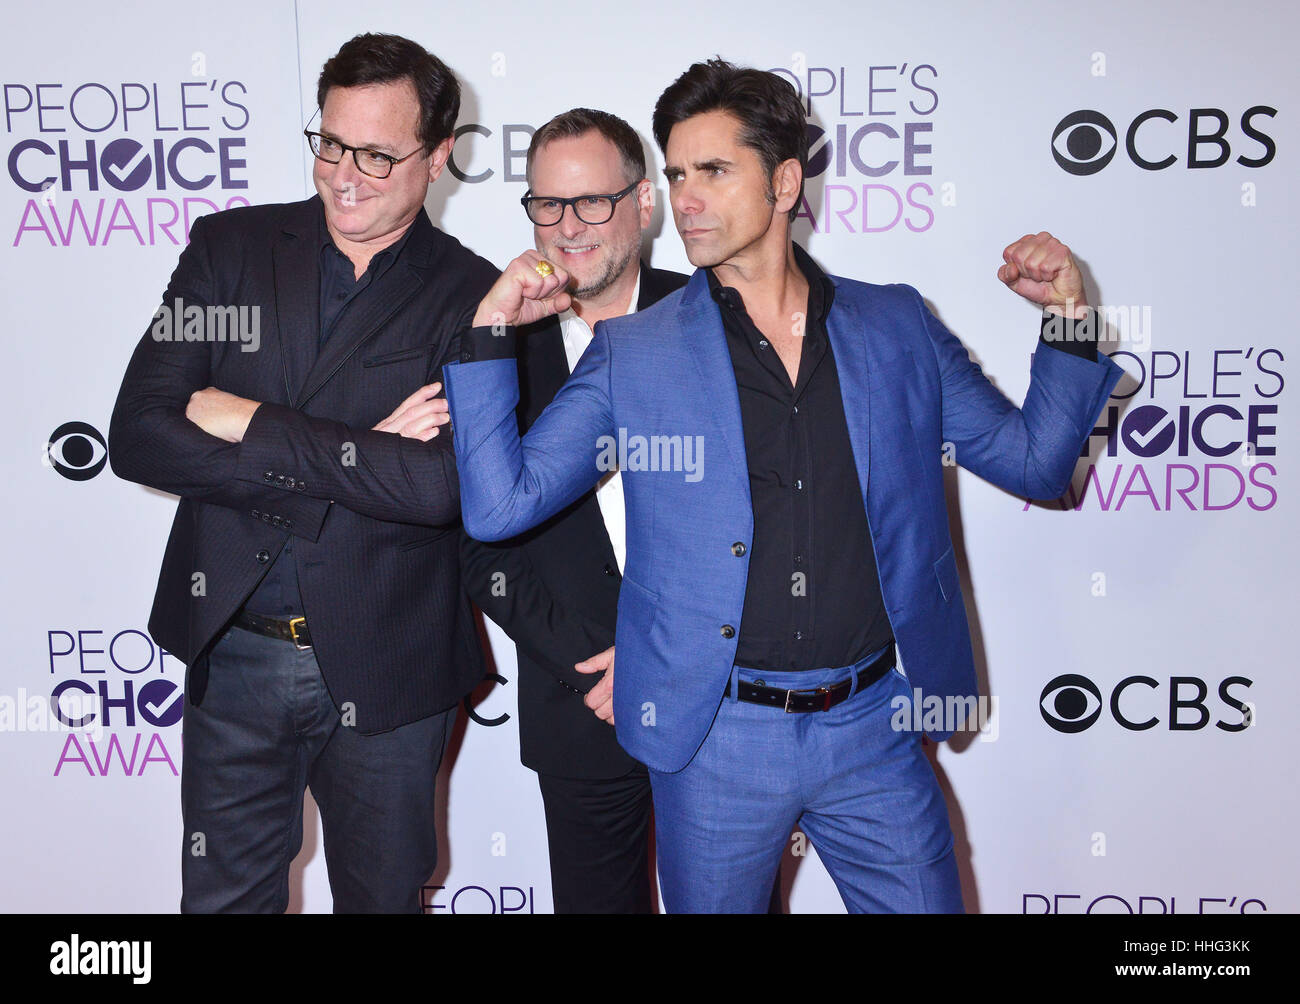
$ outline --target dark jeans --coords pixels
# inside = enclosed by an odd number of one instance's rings
[[[366,736],[343,724],[322,679],[313,650],[298,651],[293,644],[232,627],[211,652],[208,689],[199,708],[185,701],[181,792],[184,832],[181,912],[284,912],[289,902],[289,866],[302,845],[303,790],[309,786],[321,813],[325,854],[335,912],[420,912],[419,889],[436,868],[435,781],[456,708],[381,734]]]

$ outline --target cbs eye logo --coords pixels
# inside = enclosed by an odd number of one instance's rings
[[[1040,696],[1040,712],[1045,722],[1055,730],[1065,733],[1080,733],[1095,723],[1100,715],[1103,707],[1100,691],[1092,681],[1080,675],[1066,674],[1051,680],[1044,688]]]
[[[1051,147],[1053,156],[1059,167],[1076,176],[1092,175],[1104,169],[1111,161],[1118,145],[1117,132],[1109,119],[1098,111],[1080,110],[1067,115],[1057,126],[1052,136]]]
[[[106,465],[108,452],[105,439],[93,426],[82,422],[68,422],[55,429],[45,447],[43,462],[65,478],[75,481],[86,481],[100,473]]]

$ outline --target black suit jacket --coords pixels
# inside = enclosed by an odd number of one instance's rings
[[[594,489],[534,529],[506,543],[482,543],[462,534],[461,558],[465,585],[475,603],[517,643],[519,669],[519,726],[522,763],[539,772],[574,778],[610,778],[624,775],[637,764],[617,743],[613,727],[597,718],[582,698],[601,677],[578,673],[572,666],[614,645],[620,575]],[[518,359],[520,400],[517,412],[521,434],[535,421],[570,375],[558,318],[552,317],[520,330]],[[642,310],[687,283],[687,276],[642,265],[637,310]]]
[[[459,580],[459,493],[448,427],[429,443],[370,430],[420,385],[437,380],[498,271],[418,214],[399,258],[343,316],[318,356],[320,251],[325,232],[322,208],[317,197],[299,203],[240,208],[197,219],[163,299],[164,305],[240,305],[260,309],[260,346],[245,352],[239,342],[159,341],[147,330],[130,360],[111,419],[109,457],[118,476],[180,496],[148,626],[155,641],[188,664],[187,691],[196,706],[207,688],[208,651],[293,534],[298,539],[291,552],[319,666],[335,704],[366,734],[386,731],[451,707],[482,678],[483,665],[471,611]],[[190,393],[210,385],[261,402],[241,444],[226,444],[185,418]]]

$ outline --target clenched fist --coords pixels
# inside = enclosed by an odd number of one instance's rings
[[[558,314],[569,307],[571,298],[565,290],[569,283],[569,276],[562,268],[552,263],[553,273],[545,276],[539,274],[535,266],[544,259],[536,250],[528,250],[512,261],[506,268],[480,304],[473,322],[474,327],[492,325],[519,326],[529,324],[553,314]]]
[[[1049,312],[1078,319],[1083,317],[1087,304],[1082,278],[1068,248],[1045,230],[1035,235],[1026,235],[1007,247],[1003,252],[1004,264],[998,268],[997,277],[1014,291]]]

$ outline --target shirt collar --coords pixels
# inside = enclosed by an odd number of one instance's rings
[[[826,274],[798,243],[793,243],[793,252],[796,263],[809,285],[809,314],[824,323],[834,297],[834,285]],[[732,287],[722,285],[715,275],[713,269],[709,267],[706,271],[710,292],[716,302],[734,311],[744,311],[744,306],[740,293]]]
[[[396,261],[415,228],[416,221],[412,221],[400,238],[391,245],[378,252],[372,257],[367,270],[376,278]],[[343,258],[347,257],[334,243],[325,221],[323,202],[319,205],[320,219],[321,258],[324,258],[331,253]]]

